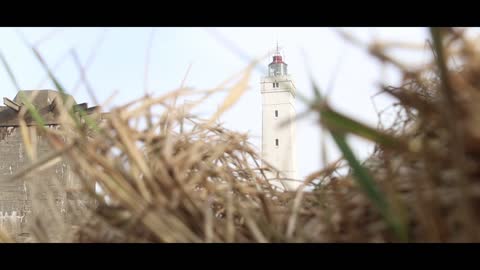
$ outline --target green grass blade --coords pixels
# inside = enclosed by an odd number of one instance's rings
[[[30,47],[34,53],[34,54],[41,64],[46,71],[50,79],[54,84],[56,88],[60,93],[60,95],[64,104],[67,104],[67,98],[65,89],[63,87],[53,74],[47,64],[42,57],[38,51],[34,47]],[[69,113],[72,118],[77,126],[77,127],[81,127],[81,123],[80,119],[76,116],[73,110],[69,110]]]
[[[34,120],[39,126],[42,130],[43,129],[45,125],[45,121],[41,116],[37,109],[33,105],[24,95],[23,92],[19,92],[19,96],[22,103],[23,102],[26,106],[28,111],[31,115]],[[4,67],[9,75],[10,79],[17,89],[18,92],[20,89],[18,82],[10,66],[6,60],[3,54],[0,51],[0,58]]]
[[[28,111],[31,115],[34,120],[42,130],[43,128],[44,130],[46,123],[45,121],[39,112],[31,102],[25,96],[23,92],[19,92],[19,95],[21,100],[26,106]]]
[[[360,187],[373,204],[380,212],[387,224],[401,241],[407,241],[408,237],[407,227],[401,221],[393,212],[384,194],[380,191],[370,175],[367,169],[358,161],[346,140],[346,134],[350,133],[358,135],[384,145],[391,146],[397,146],[400,144],[398,140],[392,137],[382,133],[357,121],[351,119],[331,109],[326,103],[320,93],[319,89],[312,79],[311,81],[316,100],[309,102],[311,110],[317,111],[319,113],[323,123],[330,132],[337,146],[352,169],[354,178]],[[306,98],[302,97],[303,101]]]
[[[351,133],[386,147],[401,149],[405,149],[405,144],[400,139],[390,135],[382,132],[358,121],[352,119],[338,112],[333,110],[326,105],[324,105],[321,112],[322,118],[323,123],[331,129],[334,129],[342,132]]]
[[[59,92],[60,91],[62,93],[62,97],[63,99],[67,98],[65,96],[66,93],[64,89],[60,83],[55,77],[51,71],[47,64],[41,56],[39,52],[33,46],[32,49],[35,55],[46,71],[49,77],[52,81]]]
[[[357,181],[362,189],[366,192],[367,195],[375,204],[381,211],[385,211],[387,208],[387,204],[385,199],[376,186],[369,174],[366,168],[362,166],[355,156],[353,152],[346,141],[345,135],[334,131],[331,131],[332,136],[337,146],[341,151],[344,157],[347,161],[352,169],[354,175],[358,181]]]
[[[345,134],[330,130],[333,138],[337,146],[341,151],[344,157],[352,169],[354,177],[359,185],[366,195],[372,202],[374,206],[378,209],[388,225],[401,241],[407,241],[408,237],[407,228],[393,212],[384,195],[380,191],[373,180],[368,171],[356,158],[346,140]]]
[[[85,120],[85,122],[87,125],[89,129],[93,130],[98,133],[99,132],[101,132],[101,130],[99,126],[96,121],[93,120],[85,111],[86,110],[80,109],[79,112],[80,117]]]
[[[65,105],[67,101],[66,98],[67,93],[64,87],[60,83],[59,81],[54,75],[38,51],[33,46],[32,48],[33,52],[46,71],[49,77],[54,84],[57,89],[61,94],[62,99]],[[80,118],[84,119],[87,126],[97,132],[100,131],[99,127],[91,117],[81,108],[78,109],[79,114],[78,115],[73,111],[73,107],[68,110],[71,117],[79,129],[82,125]]]
[[[323,123],[331,129],[335,129],[341,132],[351,133],[384,146],[395,148],[405,148],[405,144],[397,138],[387,134],[383,133],[378,130],[360,122],[352,119],[330,108],[321,95],[318,86],[312,81],[312,86],[316,99],[312,102],[308,102],[312,110],[319,112]],[[307,98],[301,97],[303,101]]]

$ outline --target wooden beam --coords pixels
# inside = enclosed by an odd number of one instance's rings
[[[95,106],[87,108],[87,113],[89,114],[94,113],[98,111],[100,107],[98,106]]]
[[[88,107],[87,103],[82,103],[80,104],[74,105],[73,107],[74,111],[79,111],[81,110],[86,111]]]
[[[4,105],[5,105],[11,109],[17,112],[19,112],[21,108],[21,105],[18,104],[12,100],[9,99],[5,97],[3,99]]]

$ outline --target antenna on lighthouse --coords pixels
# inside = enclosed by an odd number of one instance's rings
[[[283,52],[283,48],[279,46],[278,38],[277,37],[276,43],[276,47],[274,55],[277,56],[281,56],[282,60],[284,57],[284,56],[282,52],[281,53],[281,49]]]

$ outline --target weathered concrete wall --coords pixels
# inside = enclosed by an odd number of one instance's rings
[[[12,235],[16,232],[22,231],[21,230],[21,225],[23,221],[24,217],[24,216],[17,213],[17,211],[11,211],[13,212],[9,213],[0,212],[0,228],[4,229],[6,232]]]
[[[71,194],[67,194],[66,189],[76,188],[80,185],[79,180],[74,174],[66,161],[59,159],[49,166],[17,180],[11,181],[12,176],[25,169],[32,164],[24,145],[19,127],[0,127],[0,226],[16,237],[17,241],[29,236],[29,226],[33,221],[33,214],[42,212],[47,205],[46,201],[50,198],[54,201],[54,209],[47,209],[51,212],[54,211],[60,216],[67,219],[67,203],[71,203],[74,198]],[[37,143],[36,148],[37,160],[41,159],[51,153],[52,149],[48,142],[37,135],[32,135],[37,137],[36,139]],[[32,130],[36,127],[29,127],[29,133],[37,134]],[[58,128],[58,126],[49,126],[49,128]]]
[[[4,97],[4,106],[0,106],[0,226],[6,230],[19,241],[25,240],[32,228],[38,228],[52,230],[51,226],[54,222],[74,225],[74,216],[81,213],[82,208],[94,202],[88,199],[88,195],[78,189],[82,186],[79,178],[75,176],[66,160],[59,158],[50,162],[41,169],[14,181],[11,180],[13,176],[29,167],[32,163],[32,153],[26,150],[19,124],[19,118],[21,109],[27,100],[35,107],[44,120],[46,127],[55,129],[60,128],[58,118],[60,107],[69,107],[73,109],[84,108],[88,114],[95,114],[95,107],[89,108],[85,102],[77,105],[73,97],[69,95],[63,96],[58,92],[53,90],[21,90],[13,100]],[[23,118],[28,126],[28,133],[34,146],[33,159],[39,160],[53,152],[47,140],[38,135],[35,127],[36,123],[30,114],[26,113]],[[46,224],[39,225],[36,218],[42,216]]]

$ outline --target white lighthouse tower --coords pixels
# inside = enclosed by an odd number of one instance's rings
[[[295,190],[299,185],[297,177],[296,150],[296,128],[294,119],[296,115],[295,104],[295,93],[296,89],[293,81],[287,70],[287,65],[283,60],[282,56],[279,51],[277,43],[277,48],[272,61],[268,67],[268,75],[261,79],[262,109],[262,158],[268,163],[278,170],[278,173],[274,172],[270,172],[265,175],[270,179],[275,181],[271,183],[284,187],[288,190]],[[279,124],[289,121],[290,124],[281,126]]]

